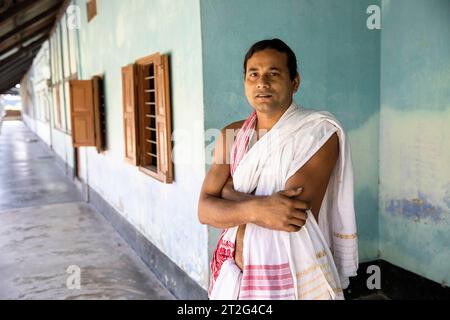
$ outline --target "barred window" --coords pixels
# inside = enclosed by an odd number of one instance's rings
[[[171,116],[168,56],[157,53],[150,56],[140,59],[135,63],[122,68],[123,109],[124,113],[125,157],[127,161],[135,165],[139,166],[140,170],[165,183],[171,183],[173,179],[173,172],[171,154]]]

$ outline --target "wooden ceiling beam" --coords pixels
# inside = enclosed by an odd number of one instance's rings
[[[0,94],[10,89],[18,83],[19,83],[25,74],[28,69],[31,65],[31,61],[28,65],[25,65],[15,73],[12,75],[7,79],[3,81],[0,81]]]
[[[3,75],[8,76],[8,73],[16,68],[18,68],[24,64],[26,64],[29,60],[33,58],[33,53],[35,52],[31,52],[28,54],[22,54],[24,55],[19,57],[11,63],[10,64],[2,65],[0,68],[0,73]]]
[[[61,3],[59,2],[55,5],[41,13],[35,17],[18,26],[9,32],[4,35],[0,37],[0,43],[9,40],[7,39],[14,36],[23,30],[40,21],[46,19],[50,16],[56,16],[59,10]]]
[[[39,4],[42,1],[30,0],[25,0],[13,6],[4,12],[0,14],[0,26],[5,22],[10,19],[14,19],[17,15],[25,10],[27,10],[35,5]]]
[[[37,47],[38,47],[47,39],[48,35],[49,34],[45,34],[45,35],[34,41],[30,44],[28,46],[24,47],[17,52],[0,61],[0,69],[3,65],[7,65],[9,64],[22,55],[29,51],[31,51]]]
[[[30,34],[18,40],[17,40],[10,45],[0,51],[0,56],[4,55],[4,54],[18,46],[35,37],[41,33],[43,33],[48,34],[51,29],[53,25],[53,21],[49,21],[49,22],[43,25],[37,29],[35,30],[30,30]]]
[[[25,60],[23,60],[21,65],[14,67],[16,68],[9,67],[5,69],[5,72],[1,71],[7,75],[7,79],[5,79],[1,82],[6,82],[6,83],[10,81],[9,79],[14,78],[19,75],[22,74],[22,75],[29,69],[31,65],[33,60],[32,57]]]

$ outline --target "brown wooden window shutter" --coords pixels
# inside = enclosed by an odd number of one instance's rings
[[[91,80],[70,80],[70,92],[72,131],[72,139],[74,147],[89,146],[95,146],[98,152],[104,150],[105,144],[105,122],[103,90],[102,82],[100,77],[96,76]]]
[[[135,165],[139,165],[138,158],[138,149],[137,116],[138,112],[137,107],[137,91],[136,66],[132,64],[122,68],[122,83],[123,105],[123,111],[124,117],[123,121],[124,125],[125,147],[125,157],[127,161]]]
[[[156,73],[158,77],[157,86],[157,102],[158,100],[156,111],[156,124],[158,144],[158,172],[163,175],[165,183],[171,183],[173,180],[172,149],[171,138],[171,116],[170,93],[169,70],[168,55],[162,55],[158,65],[158,70]]]
[[[87,17],[89,23],[94,17],[95,17],[97,13],[97,9],[96,0],[88,0],[87,5]]]
[[[127,160],[140,166],[140,170],[165,183],[173,183],[173,175],[171,133],[171,113],[170,96],[169,65],[168,56],[157,53],[138,60],[135,67],[127,66],[122,69],[124,114],[125,144],[125,156]],[[132,98],[132,81],[136,81],[135,87],[137,99]],[[133,149],[133,141],[137,147]],[[133,124],[137,126],[133,131]],[[135,72],[135,77],[130,75]],[[137,104],[137,108],[131,107]]]

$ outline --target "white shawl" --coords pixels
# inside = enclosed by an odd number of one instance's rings
[[[340,155],[329,182],[320,210],[318,225],[309,210],[306,224],[299,231],[293,233],[271,230],[249,223],[246,228],[243,244],[243,255],[244,265],[243,272],[236,266],[233,259],[226,258],[216,270],[216,278],[211,278],[210,299],[343,299],[342,289],[348,287],[348,277],[356,275],[358,264],[358,253],[355,216],[353,200],[353,175],[350,148],[343,129],[339,122],[329,113],[299,107],[293,103],[269,132],[264,135],[249,149],[248,137],[252,137],[255,126],[255,112],[250,116],[237,136],[232,153],[238,158],[232,169],[234,187],[238,192],[250,193],[255,190],[255,195],[270,195],[285,188],[286,181],[300,169],[336,131],[339,137]],[[216,250],[220,249],[220,243],[226,243],[229,250],[233,253],[237,227],[224,230]],[[242,152],[242,140],[246,146]]]

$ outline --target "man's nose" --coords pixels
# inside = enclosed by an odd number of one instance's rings
[[[260,88],[266,88],[270,87],[270,83],[268,77],[267,77],[263,75],[264,76],[262,76],[258,79],[257,86],[258,90]]]

